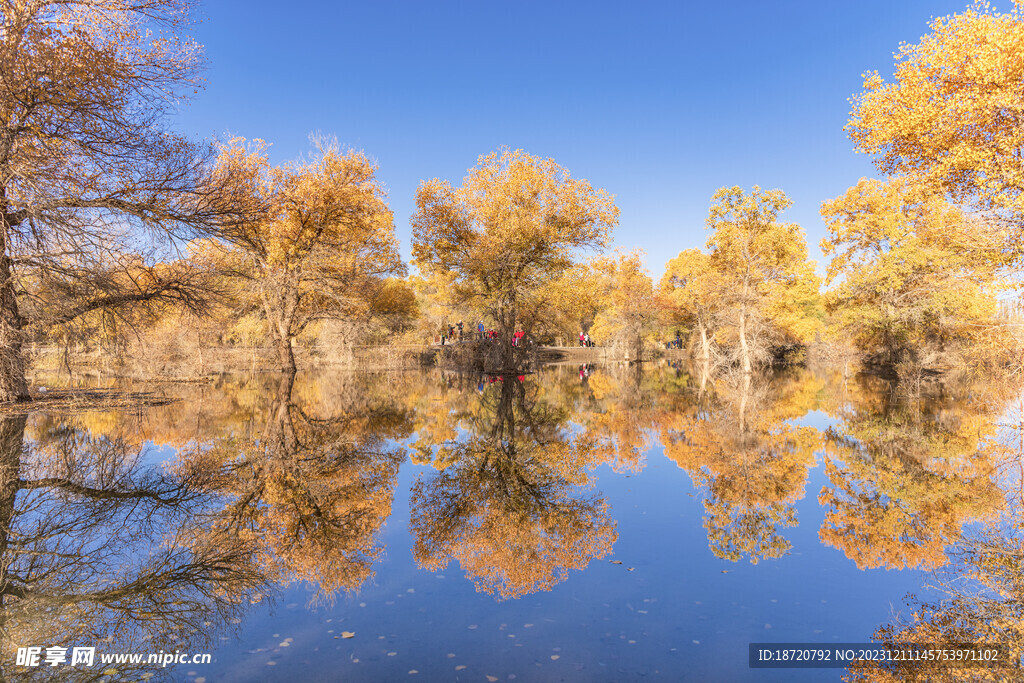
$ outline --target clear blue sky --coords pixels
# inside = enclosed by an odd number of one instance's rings
[[[271,141],[273,162],[291,160],[307,152],[310,131],[335,134],[343,146],[361,149],[378,161],[404,255],[409,258],[414,194],[421,180],[439,176],[458,184],[480,155],[503,146],[553,158],[572,173],[616,195],[622,218],[615,234],[615,246],[644,248],[653,277],[659,277],[666,261],[683,249],[703,245],[709,197],[720,186],[782,188],[795,203],[783,218],[802,224],[821,272],[819,205],[875,170],[866,156],[855,154],[843,130],[849,110],[848,97],[861,89],[861,72],[875,69],[888,77],[900,41],[917,42],[931,17],[962,11],[968,2],[900,0],[737,2],[447,2],[287,2],[206,0],[194,35],[205,46],[207,87],[183,111],[176,127],[199,137],[238,135]]]

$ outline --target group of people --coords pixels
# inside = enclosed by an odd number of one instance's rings
[[[589,334],[581,330],[579,334],[579,343],[580,347],[593,347],[594,343],[591,338]]]
[[[446,323],[441,327],[440,344],[443,345],[463,341],[464,337],[464,323],[460,320],[458,323],[453,325]]]
[[[454,324],[444,323],[441,328],[440,341],[441,345],[457,343],[470,340],[473,333],[466,326],[462,320]],[[476,333],[473,339],[480,341],[494,341],[498,339],[498,331],[486,328],[482,320],[478,324]],[[524,331],[518,330],[513,335],[512,344],[515,348],[523,346]]]

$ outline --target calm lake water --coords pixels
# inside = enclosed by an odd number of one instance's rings
[[[857,674],[868,680],[902,680],[907,671],[749,668],[751,642],[845,643],[971,641],[1012,642],[1019,662],[1022,629],[1020,388],[994,382],[905,389],[879,379],[797,370],[755,378],[715,377],[665,363],[640,366],[557,366],[524,376],[493,377],[432,372],[369,374],[300,373],[294,382],[272,375],[225,377],[213,384],[133,386],[175,401],[145,408],[0,417],[0,678],[7,680],[376,681],[640,680],[749,681],[835,680]],[[210,664],[100,664],[102,653],[166,653],[211,653]],[[65,663],[17,666],[17,649],[69,647]],[[70,665],[72,647],[96,647],[94,666]]]

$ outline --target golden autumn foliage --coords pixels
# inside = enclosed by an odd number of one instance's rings
[[[700,340],[700,357],[706,360],[710,358],[714,315],[718,307],[720,282],[711,269],[710,257],[699,249],[688,249],[681,252],[667,263],[665,272],[658,284],[658,292],[664,303],[664,309],[670,323],[695,328]]]
[[[1000,239],[981,218],[968,216],[931,191],[902,177],[885,182],[863,179],[842,196],[823,204],[821,211],[830,231],[821,244],[824,254],[832,256],[826,281],[833,286],[826,296],[826,308],[859,349],[886,362],[896,362],[910,356],[918,358],[926,354],[959,349],[971,354],[1000,334],[995,324],[996,292],[1002,283],[1004,261]]]
[[[387,276],[406,272],[399,256],[391,212],[384,201],[385,191],[375,177],[376,167],[364,154],[352,151],[342,153],[334,141],[314,137],[315,151],[309,160],[272,168],[261,140],[248,147],[239,138],[221,147],[217,173],[239,186],[237,194],[246,198],[246,218],[224,235],[230,247],[223,268],[231,274],[254,282],[283,369],[295,370],[292,340],[310,324],[325,319],[367,319],[372,313],[413,312],[412,297],[387,283]]]
[[[814,263],[808,260],[805,234],[798,225],[778,222],[778,214],[792,204],[781,190],[763,190],[755,185],[748,195],[740,187],[722,188],[714,194],[706,225],[712,232],[707,242],[709,261],[720,296],[718,303],[720,323],[715,336],[734,347],[743,372],[750,372],[755,363],[768,361],[770,352],[789,346],[804,344],[811,340],[820,323],[819,280],[814,271]]]
[[[67,2],[55,0],[9,0],[0,15],[0,239],[0,399],[29,399],[20,348],[25,339],[98,310],[113,311],[144,301],[175,301],[191,284],[178,278],[172,288],[155,269],[148,269],[147,282],[131,278],[125,260],[152,262],[151,254],[140,253],[140,234],[163,244],[215,231],[234,210],[209,175],[209,148],[167,130],[166,120],[199,85],[200,48],[188,35],[188,3],[183,0],[101,0],[94,2]],[[118,270],[127,278],[111,277]]]
[[[574,265],[577,250],[606,246],[619,215],[612,196],[600,189],[596,190],[585,180],[571,178],[568,172],[551,159],[544,159],[522,152],[505,150],[480,157],[477,166],[470,170],[459,188],[439,179],[424,181],[416,193],[417,210],[412,218],[414,263],[423,271],[453,274],[452,287],[460,302],[484,310],[504,340],[509,339],[518,326],[529,330],[545,302],[541,293],[549,283]]]
[[[643,360],[645,345],[650,346],[650,337],[660,321],[660,309],[654,297],[652,280],[643,263],[643,252],[639,250],[628,252],[619,252],[616,257],[600,257],[592,260],[589,264],[590,273],[586,280],[586,287],[595,294],[600,309],[594,319],[591,335],[597,343],[608,346],[617,346],[623,349],[626,360]]]
[[[997,482],[993,440],[1000,406],[999,391],[985,396],[969,391],[923,402],[919,397],[903,397],[855,384],[845,405],[838,411],[842,423],[827,430],[825,469],[830,483],[819,492],[818,501],[827,511],[818,535],[825,544],[840,549],[861,568],[935,568],[947,563],[946,548],[957,540],[964,525],[994,518],[1003,506],[1003,497]]]
[[[1020,256],[1020,230],[1024,216],[1024,170],[1020,163],[1020,151],[1024,144],[1024,129],[1021,125],[1021,110],[1024,105],[1024,19],[1019,1],[1009,13],[999,13],[986,2],[976,2],[960,14],[933,19],[930,32],[917,43],[900,45],[892,82],[887,82],[875,71],[865,74],[864,91],[854,98],[847,132],[861,151],[875,155],[878,168],[887,175],[909,175],[912,180],[949,194],[955,203],[972,203],[976,208],[1012,219],[1003,246],[1016,257]]]
[[[466,426],[472,431],[466,439],[438,444],[444,453],[440,471],[418,480],[412,489],[412,530],[415,537],[414,554],[419,565],[436,571],[455,559],[480,590],[504,600],[548,589],[567,578],[569,569],[584,569],[592,559],[608,555],[616,538],[615,525],[604,497],[581,489],[588,483],[591,450],[573,443],[565,426],[566,412],[536,399],[531,388],[515,377],[505,377],[488,385],[480,402],[482,409]]]

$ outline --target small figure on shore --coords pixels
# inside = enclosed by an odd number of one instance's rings
[[[458,339],[461,343],[464,337],[463,332],[464,334],[464,324],[462,320],[459,320],[457,324],[458,332]]]
[[[589,348],[593,346],[593,343],[588,332],[584,336],[584,346]]]
[[[485,327],[483,321],[480,321],[477,328],[478,332],[478,339],[483,342],[485,338]]]
[[[585,342],[585,334],[583,330],[581,329],[579,333],[579,343],[580,347],[584,347],[586,345]]]

